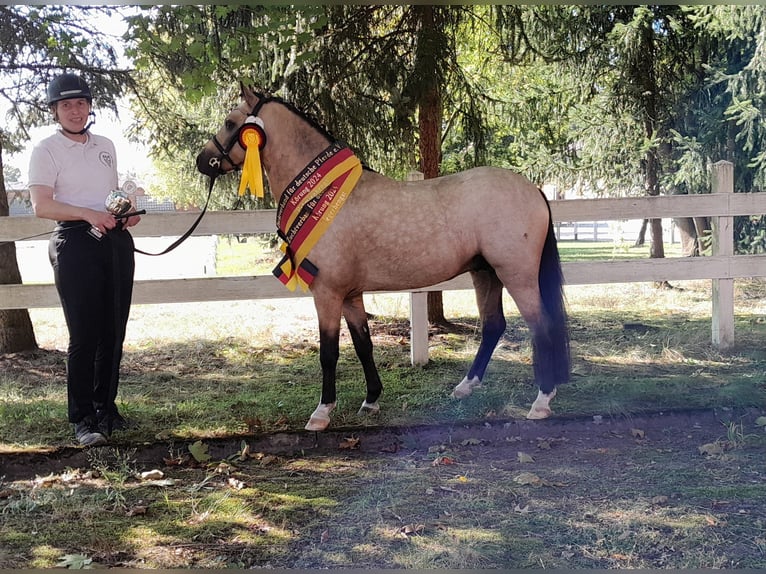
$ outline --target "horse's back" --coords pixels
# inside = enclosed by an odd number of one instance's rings
[[[341,287],[347,277],[354,290],[408,289],[432,285],[472,269],[480,258],[493,266],[537,266],[549,221],[548,209],[541,191],[521,175],[501,168],[478,167],[460,173],[416,182],[400,182],[372,172],[365,172],[334,222],[309,258],[320,268],[333,268],[333,280]]]

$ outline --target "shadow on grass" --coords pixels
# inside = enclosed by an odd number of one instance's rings
[[[138,351],[128,348],[125,353],[119,403],[124,414],[138,422],[141,427],[124,435],[126,441],[222,436],[301,429],[320,398],[321,382],[318,342],[301,336],[275,344],[231,338],[177,342]],[[573,383],[561,389],[553,405],[557,415],[622,415],[687,408],[746,407],[764,405],[764,355],[746,347],[766,334],[765,325],[745,320],[737,336],[742,350],[723,355],[709,344],[709,321],[669,315],[648,322],[613,311],[571,317]],[[332,426],[364,427],[482,420],[494,417],[523,418],[537,390],[532,385],[531,353],[527,329],[517,316],[509,318],[508,331],[498,346],[481,389],[460,402],[449,397],[454,386],[462,379],[478,346],[479,326],[476,317],[454,319],[462,334],[435,332],[430,335],[430,363],[417,369],[410,365],[407,321],[378,319],[371,323],[376,357],[384,387],[380,415],[360,417],[356,414],[365,394],[362,370],[354,354],[348,333],[343,331],[338,369],[338,406],[333,415]],[[73,441],[66,419],[65,357],[61,352],[41,352],[17,357],[16,367],[7,356],[4,360],[5,371],[0,377],[0,443],[7,446],[66,445]]]

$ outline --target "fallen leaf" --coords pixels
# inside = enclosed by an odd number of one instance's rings
[[[432,463],[432,466],[447,465],[451,465],[456,464],[456,460],[452,458],[447,456],[439,456],[441,457],[437,457]]]
[[[661,506],[659,505],[664,505],[668,503],[669,499],[667,496],[661,495],[660,495],[653,497],[651,500],[651,504],[654,505]]]
[[[630,431],[633,438],[640,439],[644,439],[645,437],[645,431],[635,428],[631,428]]]
[[[709,515],[705,515],[705,519],[706,523],[710,526],[716,526],[720,524],[719,520],[714,517]]]
[[[466,476],[462,475],[460,476],[458,476],[456,480],[461,483],[465,483],[469,482],[469,480]]]
[[[244,482],[235,478],[231,477],[229,477],[227,481],[228,485],[236,490],[242,490],[246,486]]]
[[[91,569],[92,559],[82,554],[69,554],[59,558],[60,562],[55,567],[73,569]]]
[[[142,486],[150,486],[165,487],[176,486],[176,481],[171,478],[165,478],[158,480],[149,480],[142,484]]]
[[[535,459],[531,456],[521,451],[517,451],[517,459],[519,463],[533,463]]]
[[[481,439],[473,438],[464,439],[461,443],[462,446],[466,446],[481,445],[483,441]]]
[[[541,478],[535,474],[530,472],[523,472],[512,479],[515,483],[523,485],[533,485],[537,486],[543,484],[543,482]]]
[[[262,423],[259,418],[245,417],[244,421],[248,429],[248,432],[252,433],[262,427]]]
[[[762,427],[766,427],[766,416],[761,416],[756,419],[755,422],[756,425]]]
[[[360,439],[355,437],[347,437],[340,442],[339,447],[341,449],[346,449],[351,450],[358,449],[360,444]]]
[[[146,515],[147,513],[147,507],[139,505],[131,508],[125,513],[129,517],[135,516]]]
[[[525,507],[521,507],[520,504],[515,504],[517,505],[513,508],[515,513],[524,514],[528,514],[531,512],[528,505],[523,506]]]
[[[324,543],[328,541],[330,536],[328,528],[321,533],[320,538],[320,543]]]
[[[284,427],[288,425],[289,421],[289,420],[286,415],[281,415],[273,424],[274,426],[279,427]]]
[[[205,462],[210,461],[211,457],[208,453],[208,445],[199,440],[189,446],[188,449],[191,454],[197,462]]]
[[[158,480],[163,478],[164,474],[161,470],[153,469],[153,470],[142,472],[140,475],[141,480]]]
[[[698,451],[702,454],[708,456],[718,455],[723,453],[724,449],[720,442],[714,442],[712,443],[708,443],[698,447]]]
[[[242,441],[241,448],[238,459],[241,461],[245,461],[250,455],[250,446],[244,441]]]
[[[424,531],[425,526],[422,524],[409,524],[400,528],[399,533],[404,535],[405,537],[419,535]]]
[[[395,441],[390,444],[390,445],[382,447],[379,452],[390,453],[397,453],[399,450],[400,446],[399,442]]]

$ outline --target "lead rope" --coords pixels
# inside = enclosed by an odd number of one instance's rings
[[[202,219],[206,212],[211,197],[215,179],[211,177],[210,180],[208,192],[206,200],[202,210],[197,218],[189,229],[179,238],[164,250],[158,253],[150,253],[134,247],[135,252],[150,256],[158,256],[166,254],[176,248],[192,234]]]
[[[210,178],[208,193],[205,203],[201,212],[190,228],[179,238],[164,250],[158,253],[152,253],[146,252],[137,248],[133,248],[135,252],[150,256],[158,256],[166,254],[176,248],[192,234],[202,219],[207,209],[211,197],[214,184],[214,178]],[[53,230],[8,241],[4,241],[0,242],[0,247],[5,245],[49,235],[56,230]],[[73,229],[89,226],[89,223],[85,222],[81,225],[68,228]],[[139,214],[140,212],[134,213]]]

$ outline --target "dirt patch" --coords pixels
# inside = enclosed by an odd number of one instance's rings
[[[173,568],[267,567],[280,568],[528,568],[543,565],[553,568],[650,568],[765,567],[763,529],[766,524],[766,441],[755,423],[757,412],[707,411],[659,413],[620,419],[555,418],[547,421],[499,420],[411,427],[334,429],[323,433],[291,432],[204,440],[210,459],[202,464],[190,455],[189,444],[161,442],[145,445],[120,445],[122,452],[132,447],[130,466],[137,472],[159,469],[172,486],[152,487],[133,477],[110,488],[93,468],[106,468],[114,447],[92,449],[64,448],[43,452],[0,455],[6,489],[0,504],[11,510],[45,494],[58,505],[66,504],[50,491],[74,492],[92,505],[100,488],[109,505],[103,512],[66,511],[91,525],[74,533],[45,532],[69,556],[85,557],[102,567]],[[30,567],[43,524],[8,510],[7,529],[15,534],[3,567]],[[110,528],[110,542],[93,543],[86,530]],[[136,530],[156,533],[141,541],[131,538]],[[235,509],[227,519],[219,510],[223,504]]]
[[[700,447],[717,441],[721,446],[720,454],[730,449],[729,424],[755,430],[755,420],[760,414],[757,410],[736,412],[727,410],[665,412],[622,418],[591,417],[586,419],[560,416],[542,421],[491,419],[478,422],[389,428],[371,427],[338,428],[319,433],[301,431],[256,435],[244,435],[204,440],[212,460],[223,460],[240,449],[244,440],[252,451],[286,457],[319,457],[336,454],[344,448],[356,456],[395,456],[403,454],[455,451],[470,459],[472,464],[483,465],[485,459],[507,458],[509,467],[517,466],[517,450],[529,450],[535,453],[535,467],[562,465],[562,455],[569,461],[597,461],[604,473],[615,472],[609,467],[616,459],[613,455],[639,448],[671,448],[683,454],[693,464],[700,460]],[[61,447],[0,455],[0,475],[11,481],[30,479],[88,465],[88,449],[76,447]],[[140,467],[162,467],[172,449],[185,451],[187,445],[162,441],[151,444],[129,445],[120,442],[120,448],[136,448],[135,458]]]

